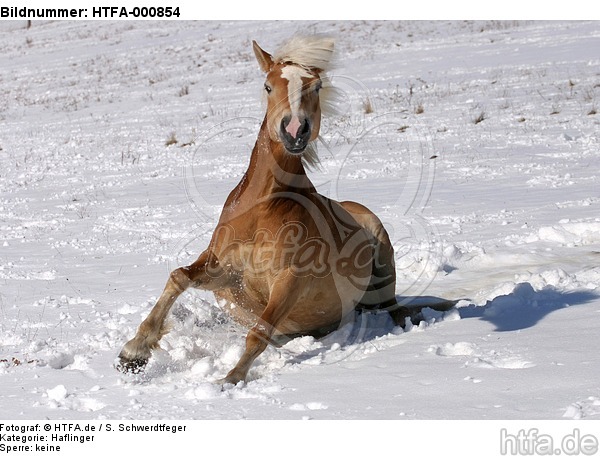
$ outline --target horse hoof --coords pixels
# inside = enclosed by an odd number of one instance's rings
[[[143,372],[148,362],[148,359],[139,359],[141,358],[131,360],[120,357],[117,365],[116,363],[116,369],[120,372],[124,373],[137,374]]]
[[[223,390],[233,387],[241,383],[245,383],[245,378],[239,378],[238,376],[234,375],[228,375],[224,378],[216,381],[216,384],[221,385],[222,389]]]

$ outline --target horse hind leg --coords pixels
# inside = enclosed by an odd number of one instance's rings
[[[430,297],[423,297],[426,299],[420,300],[414,304],[403,306],[405,305],[398,304],[396,310],[390,312],[394,318],[394,321],[402,319],[402,323],[408,318],[413,325],[418,325],[424,318],[422,311],[425,309],[430,309],[439,312],[446,312],[454,308],[460,300],[448,300]],[[404,327],[404,323],[400,326]],[[410,298],[411,301],[414,298]]]
[[[421,313],[423,309],[428,308],[437,311],[444,312],[453,308],[458,301],[439,300],[433,299],[429,302],[423,302],[408,306],[398,301],[395,293],[396,279],[394,257],[394,253],[386,233],[385,236],[378,236],[374,248],[373,268],[371,281],[359,305],[361,309],[373,312],[385,311],[389,313],[395,325],[405,328],[407,319],[413,324],[418,324],[423,318]]]
[[[159,347],[159,341],[169,330],[165,322],[170,310],[178,297],[188,288],[192,286],[200,288],[211,289],[218,284],[218,274],[208,273],[218,271],[218,262],[212,254],[205,252],[192,265],[173,270],[160,297],[148,316],[140,325],[134,338],[125,344],[119,355],[119,362],[117,369],[124,372],[138,373],[143,370],[149,359],[153,350]]]
[[[371,279],[367,288],[360,302],[360,306],[367,308],[393,311],[397,304],[395,293],[396,283],[396,275],[393,249],[389,243],[389,240],[382,242],[376,239],[374,243],[373,252],[373,261]]]
[[[366,231],[370,234],[373,245],[373,258],[371,280],[357,307],[360,310],[372,311],[383,310],[389,311],[397,324],[404,325],[404,321],[401,317],[395,295],[396,279],[394,252],[389,236],[379,218],[363,205],[350,201],[340,203]]]
[[[396,281],[393,251],[390,244],[384,241],[376,243],[374,249],[373,269],[370,283],[359,305],[359,310],[374,312],[384,311],[389,313],[396,326],[406,327],[407,317],[412,324],[418,324],[423,318],[421,313],[424,308],[429,308],[433,310],[444,312],[453,308],[457,301],[434,300],[430,302],[407,306],[399,302],[396,298],[395,289]]]
[[[378,217],[363,205],[350,201],[340,203],[367,232],[372,236],[373,248],[373,262],[371,280],[361,300],[357,306],[357,311],[376,312],[385,311],[389,313],[395,324],[403,328],[406,324],[407,318],[415,325],[422,317],[421,312],[425,308],[443,312],[452,309],[458,301],[433,299],[429,302],[422,302],[415,305],[406,306],[397,301],[395,292],[396,284],[396,274],[393,248],[387,232]]]

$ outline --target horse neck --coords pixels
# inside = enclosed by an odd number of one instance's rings
[[[224,224],[234,224],[237,235],[252,237],[255,232],[257,220],[264,216],[264,212],[256,209],[258,204],[266,203],[270,214],[277,206],[287,212],[288,206],[284,203],[296,200],[293,195],[310,197],[309,194],[317,192],[305,172],[301,157],[291,155],[285,151],[281,144],[271,141],[267,130],[265,118],[251,156],[248,168],[240,182],[230,194],[224,206],[219,223]]]
[[[316,191],[306,173],[301,157],[287,153],[281,143],[272,141],[268,133],[265,117],[252,153],[249,166],[245,177],[247,181],[247,189],[251,192],[253,197],[259,198],[283,192],[291,192],[302,193]]]

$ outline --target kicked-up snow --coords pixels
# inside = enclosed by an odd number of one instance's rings
[[[579,419],[600,417],[600,183],[598,175],[600,159],[600,22],[233,22],[36,22],[27,30],[20,21],[0,22],[0,419],[211,419],[215,418],[426,419]],[[250,49],[253,38],[268,51],[299,30],[335,35],[337,60],[331,79],[342,95],[335,114],[324,119],[319,147],[321,166],[310,173],[319,191],[333,198],[358,200],[376,211],[388,229],[395,244],[399,299],[406,303],[451,299],[459,302],[450,312],[424,311],[422,323],[400,330],[384,315],[364,314],[321,340],[305,336],[264,352],[253,366],[246,384],[224,389],[214,383],[234,366],[242,351],[246,331],[230,320],[210,293],[193,290],[181,296],[170,317],[172,328],[142,375],[123,374],[114,369],[115,357],[153,306],[172,268],[189,263],[206,247],[226,196],[243,175],[265,110],[261,97],[263,78]]]

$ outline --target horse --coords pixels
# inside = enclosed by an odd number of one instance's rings
[[[227,198],[208,246],[191,265],[173,270],[159,299],[132,339],[125,344],[119,355],[118,369],[128,372],[141,372],[163,335],[169,332],[165,321],[178,296],[190,287],[212,291],[235,321],[249,328],[244,351],[237,363],[219,383],[224,385],[245,382],[251,365],[270,343],[280,347],[279,340],[302,335],[325,335],[351,319],[357,309],[383,310],[389,312],[396,324],[402,326],[415,311],[398,304],[395,296],[396,278],[393,247],[382,221],[364,205],[351,201],[338,202],[318,193],[305,170],[318,162],[315,146],[320,130],[324,94],[330,87],[327,72],[333,54],[334,40],[324,36],[295,36],[270,55],[253,40],[252,45],[259,67],[266,75],[264,86],[267,108],[245,174]]]

